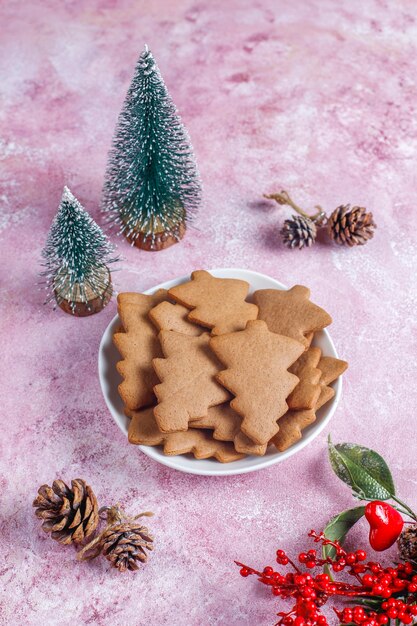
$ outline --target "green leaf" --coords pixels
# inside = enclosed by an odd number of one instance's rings
[[[323,532],[327,538],[333,541],[337,541],[342,544],[347,534],[352,527],[364,514],[365,510],[365,506],[360,506],[345,511],[333,517],[328,523]],[[329,545],[325,545],[322,550],[323,558],[329,557],[334,558],[335,554],[335,549]]]
[[[395,495],[395,489],[391,473],[384,459],[376,452],[368,448],[354,444],[344,443],[333,445],[329,437],[328,447],[330,463],[335,473],[340,479],[351,487],[355,495],[361,499],[366,500],[387,500]]]

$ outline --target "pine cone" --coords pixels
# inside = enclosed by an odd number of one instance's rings
[[[290,248],[296,248],[301,249],[305,247],[310,247],[315,241],[317,233],[317,229],[315,223],[309,218],[299,215],[295,215],[285,221],[281,231],[284,245]]]
[[[54,480],[52,487],[43,484],[38,491],[38,495],[34,501],[32,506],[37,507],[35,513],[37,517],[43,520],[42,527],[45,532],[50,533],[53,539],[63,544],[80,543],[94,532],[99,522],[97,500],[91,488],[82,479],[76,479],[71,481],[71,489],[61,480]]]
[[[417,561],[417,523],[404,529],[400,535],[397,542],[400,555],[400,558],[405,561]]]
[[[153,538],[146,527],[142,526],[140,522],[132,520],[133,521],[122,521],[111,526],[103,532],[101,543],[101,553],[110,561],[112,566],[123,572],[127,570],[139,570],[139,562],[146,562],[148,557],[145,550],[153,550]]]
[[[367,213],[365,208],[356,206],[351,208],[350,205],[342,205],[335,209],[328,219],[328,232],[330,236],[337,244],[350,246],[363,245],[373,236],[376,225],[373,220],[372,213]]]

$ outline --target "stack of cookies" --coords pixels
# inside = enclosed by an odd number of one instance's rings
[[[287,291],[271,289],[255,291],[251,302],[246,301],[250,285],[242,280],[217,278],[205,271],[194,271],[189,282],[153,294],[123,293],[118,296],[118,308],[121,326],[114,335],[114,342],[122,358],[116,366],[123,379],[118,388],[127,416],[131,418],[128,434],[130,443],[154,446],[162,445],[166,455],[191,453],[199,459],[212,457],[223,463],[237,460],[246,455],[264,455],[270,444],[282,452],[301,438],[303,429],[315,422],[317,410],[333,397],[334,391],[330,385],[347,367],[347,362],[322,355],[319,348],[311,346],[314,335],[332,322],[331,317],[321,308],[311,302],[309,289],[297,285]]]

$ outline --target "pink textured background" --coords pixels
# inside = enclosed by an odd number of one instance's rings
[[[205,188],[205,206],[183,243],[156,255],[139,251],[117,239],[124,261],[114,279],[117,289],[143,289],[200,267],[236,266],[262,271],[289,285],[300,282],[311,287],[314,299],[335,317],[331,332],[341,356],[350,362],[341,403],[330,427],[334,440],[353,440],[380,449],[390,461],[402,498],[416,505],[415,386],[416,324],[416,235],[415,214],[417,179],[416,5],[412,0],[354,2],[265,0],[261,2],[176,0],[44,2],[3,2],[0,8],[1,40],[1,157],[0,375],[1,437],[0,624],[63,625],[73,624],[175,626],[273,624],[276,601],[253,581],[243,581],[232,563],[236,557],[258,567],[271,561],[278,546],[296,550],[313,524],[320,530],[330,515],[353,504],[352,498],[333,476],[326,459],[326,432],[288,462],[258,473],[224,479],[199,478],[178,473],[154,463],[126,441],[110,417],[100,393],[96,362],[100,336],[115,312],[114,300],[101,315],[79,320],[42,305],[43,295],[36,286],[40,252],[65,183],[97,219],[104,167],[115,123],[138,56],[145,42],[149,43],[192,138]],[[105,561],[79,565],[71,548],[63,549],[43,535],[30,507],[39,484],[61,477],[68,480],[78,476],[88,479],[102,503],[121,501],[129,513],[151,508],[157,515],[150,523],[158,542],[147,567],[134,575],[109,571]],[[262,193],[286,187],[300,203],[311,206],[319,202],[329,210],[346,201],[372,209],[379,227],[375,238],[367,247],[345,250],[323,243],[301,253],[284,250],[277,233],[287,211],[262,201]],[[361,525],[356,536],[366,543],[366,527]]]

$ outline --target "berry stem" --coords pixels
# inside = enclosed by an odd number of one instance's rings
[[[417,516],[411,508],[405,503],[396,496],[392,494],[392,499],[396,502],[402,507],[406,510],[407,514],[408,515],[416,521],[417,521]]]

